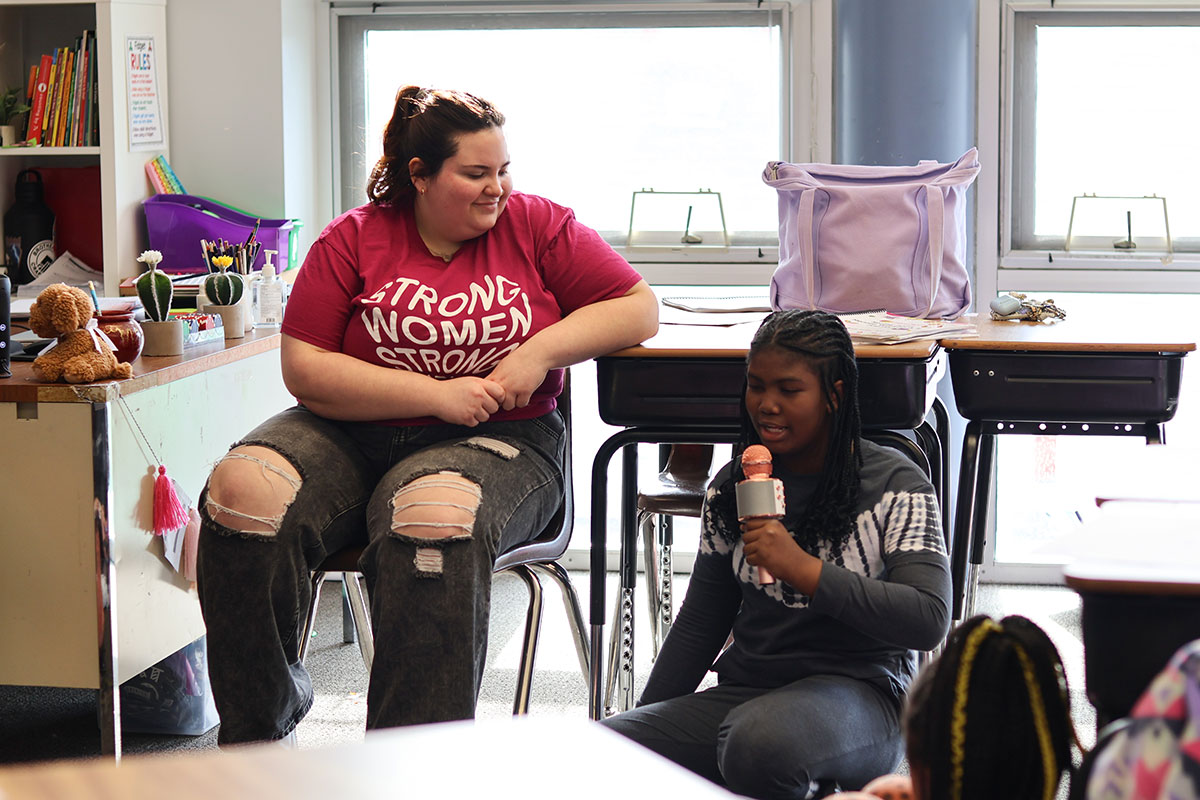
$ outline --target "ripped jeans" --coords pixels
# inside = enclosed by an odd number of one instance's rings
[[[298,406],[271,417],[234,446],[263,446],[286,458],[285,470],[243,451],[224,457],[255,470],[249,480],[270,480],[283,497],[276,512],[239,511],[237,498],[213,502],[206,486],[199,505],[202,522],[198,558],[198,593],[208,633],[210,675],[220,719],[220,744],[283,738],[306,715],[313,701],[312,683],[298,658],[299,638],[310,597],[309,571],[327,555],[352,543],[369,543],[359,564],[367,580],[375,638],[375,655],[368,695],[368,729],[472,718],[485,663],[493,565],[500,552],[540,534],[559,506],[563,495],[564,422],[558,410],[531,420],[491,422],[472,428],[448,425],[396,427],[328,420]],[[429,509],[422,500],[422,491],[454,491],[458,500]]]

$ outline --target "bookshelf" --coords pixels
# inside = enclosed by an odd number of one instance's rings
[[[91,2],[68,2],[64,0],[0,0],[0,88],[26,85],[30,65],[37,63],[42,54],[72,43],[85,29],[95,31],[99,145],[93,146],[20,148],[0,148],[0,215],[12,205],[16,175],[27,167],[55,172],[59,194],[66,193],[76,217],[84,220],[76,236],[93,256],[83,261],[104,272],[104,294],[116,296],[120,280],[140,272],[136,258],[145,245],[145,225],[140,202],[153,192],[144,172],[145,162],[160,154],[170,158],[167,120],[166,0],[95,0]],[[156,84],[162,120],[162,142],[151,146],[130,144],[128,82],[125,58],[127,37],[153,37],[156,49]],[[71,192],[76,177],[80,191]],[[59,224],[65,221],[56,208]],[[74,255],[84,256],[69,246]]]

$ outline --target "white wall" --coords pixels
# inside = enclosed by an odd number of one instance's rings
[[[316,26],[319,0],[167,0],[167,50],[169,98],[170,161],[190,194],[203,195],[268,218],[300,218],[304,224],[300,237],[301,258],[328,219],[318,219],[315,185],[317,179],[315,130],[317,84],[316,69]]]

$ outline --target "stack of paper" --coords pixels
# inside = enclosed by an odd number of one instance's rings
[[[895,344],[919,339],[940,338],[966,333],[972,331],[972,325],[959,321],[915,318],[896,315],[881,310],[843,314],[839,315],[851,336],[853,342],[861,344]]]

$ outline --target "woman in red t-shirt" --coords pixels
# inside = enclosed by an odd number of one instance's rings
[[[201,501],[202,530],[198,562],[200,598],[208,630],[211,678],[221,720],[220,743],[289,738],[312,703],[312,687],[298,656],[300,619],[309,600],[309,570],[327,554],[356,541],[369,543],[360,565],[368,581],[375,632],[375,656],[368,697],[368,728],[472,718],[484,664],[491,577],[496,554],[539,533],[557,509],[563,494],[564,421],[555,406],[564,367],[645,340],[657,330],[657,301],[645,281],[593,231],[577,222],[570,210],[542,198],[513,192],[502,115],[490,104],[469,94],[402,87],[368,186],[369,203],[333,220],[313,245],[294,285],[282,328],[282,376],[300,404],[263,422],[215,466]]]

